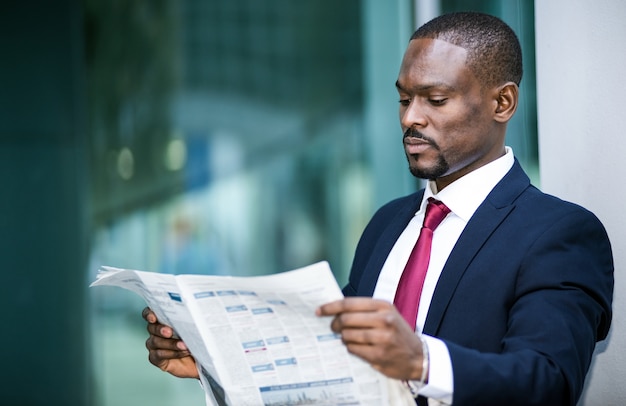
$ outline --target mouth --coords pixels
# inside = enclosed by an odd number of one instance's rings
[[[430,148],[432,148],[430,144],[429,143],[425,141],[415,142],[410,142],[406,140],[404,142],[404,149],[408,155],[415,155],[423,153]]]
[[[403,140],[405,150],[407,154],[411,155],[418,154],[422,153],[428,149],[434,147],[431,143],[423,138],[419,138],[414,136],[405,136]]]
[[[423,153],[429,149],[438,149],[437,144],[431,139],[427,136],[422,133],[418,130],[414,128],[407,128],[404,133],[403,140],[404,148],[407,155],[415,155]]]

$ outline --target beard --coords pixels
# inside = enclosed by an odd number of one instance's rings
[[[419,159],[419,157],[413,157],[414,161],[414,164],[411,163],[411,158],[407,157],[409,164],[409,169],[411,174],[417,178],[429,180],[434,180],[438,178],[443,177],[449,170],[449,166],[444,157],[438,154],[438,159],[434,166],[422,168],[418,167],[416,163]]]
[[[417,162],[418,164],[420,158],[419,155],[407,155],[407,159],[409,166],[410,173],[417,178],[429,180],[434,180],[443,176],[448,172],[450,168],[448,163],[441,153],[437,143],[433,140],[416,130],[409,128],[404,134],[404,138],[409,137],[419,138],[429,142],[433,148],[439,152],[437,155],[437,160],[434,165],[427,167],[418,167]]]

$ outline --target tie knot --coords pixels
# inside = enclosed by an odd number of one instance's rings
[[[442,202],[431,197],[429,197],[427,205],[423,225],[423,227],[427,228],[434,231],[439,224],[440,224],[450,211],[450,209]]]

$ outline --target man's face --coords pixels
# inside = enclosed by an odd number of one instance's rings
[[[484,89],[466,64],[467,51],[463,48],[438,39],[415,39],[410,42],[403,59],[396,87],[400,97],[400,120],[404,138],[404,146],[411,173],[420,178],[436,180],[439,190],[455,180],[504,154],[504,132],[492,118],[498,107],[497,89]]]

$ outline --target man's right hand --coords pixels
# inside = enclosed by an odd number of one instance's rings
[[[142,317],[148,322],[147,329],[149,333],[149,337],[146,341],[146,347],[149,352],[149,361],[162,370],[180,378],[199,378],[198,372],[195,361],[183,341],[174,337],[174,332],[172,328],[166,325],[159,323],[155,314],[150,308],[146,307],[142,312]]]

